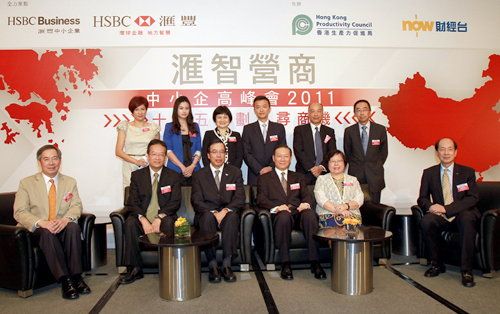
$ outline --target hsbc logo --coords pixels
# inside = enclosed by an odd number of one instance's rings
[[[145,27],[151,26],[155,21],[153,17],[149,16],[138,16],[134,21],[138,26]]]
[[[129,27],[133,25],[132,22],[141,27],[149,27],[155,23],[155,19],[150,16],[138,16],[134,20],[132,16],[118,16],[113,15],[109,16],[93,16],[93,27],[98,28],[110,28],[125,27]]]

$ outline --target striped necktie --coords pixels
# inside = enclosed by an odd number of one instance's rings
[[[285,177],[285,172],[281,172],[281,184],[283,189],[285,193],[286,195],[287,193],[288,188],[287,185],[287,181]]]

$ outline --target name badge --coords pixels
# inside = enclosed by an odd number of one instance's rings
[[[169,185],[167,186],[165,186],[161,187],[161,194],[170,193],[171,191],[171,186]]]
[[[235,191],[236,189],[236,184],[226,184],[226,191]]]
[[[237,141],[236,137],[232,136],[231,136],[228,138],[228,142],[237,142]]]
[[[375,146],[379,146],[380,144],[380,139],[375,139],[373,140],[372,141],[372,145]]]
[[[465,183],[457,185],[457,188],[458,192],[461,192],[469,190],[469,187],[467,183]]]
[[[70,192],[69,192],[63,197],[65,198],[63,198],[65,202],[67,202],[71,200],[73,198],[73,194]]]
[[[275,142],[278,141],[278,136],[276,135],[270,135],[270,140],[271,142]]]
[[[295,184],[290,184],[290,190],[296,190],[300,189],[300,183],[293,183]]]
[[[150,130],[151,129],[147,127],[143,127],[145,128],[142,128],[142,132],[149,132]]]
[[[353,182],[343,182],[342,184],[344,187],[347,186],[353,186]]]
[[[329,135],[326,135],[325,140],[324,138],[324,142],[325,144],[329,142],[331,138]]]

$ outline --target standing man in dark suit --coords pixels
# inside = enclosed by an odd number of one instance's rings
[[[161,232],[168,235],[174,235],[174,223],[177,218],[176,214],[181,202],[181,183],[183,179],[178,173],[165,167],[167,148],[164,142],[158,139],[154,139],[149,142],[147,149],[147,157],[149,166],[132,172],[129,196],[126,202],[126,207],[130,213],[125,222],[124,231],[125,237],[124,262],[127,267],[127,272],[121,279],[121,283],[128,284],[143,278],[142,263],[138,239],[139,235]]]
[[[458,228],[460,236],[461,248],[461,267],[462,283],[466,288],[475,286],[472,270],[475,241],[480,213],[476,207],[479,197],[474,169],[454,163],[457,152],[457,145],[455,141],[449,138],[442,138],[434,145],[440,164],[424,170],[422,177],[419,196],[417,203],[426,214],[422,219],[421,224],[432,266],[425,273],[425,277],[434,277],[446,271],[440,251],[441,231],[453,228]]]
[[[222,276],[226,282],[235,282],[236,278],[231,269],[232,258],[237,254],[239,228],[240,222],[240,212],[243,208],[245,201],[245,195],[241,170],[231,165],[225,164],[226,149],[224,143],[218,139],[209,144],[207,153],[210,163],[195,174],[193,179],[191,199],[195,212],[195,224],[199,227],[200,231],[215,234],[218,229],[222,231],[223,260],[222,267]],[[204,250],[209,264],[209,282],[216,283],[221,281],[221,273],[217,264],[214,246]]]
[[[242,137],[244,145],[244,160],[248,167],[248,174],[247,181],[249,185],[256,185],[258,176],[272,171],[273,162],[272,159],[274,149],[279,145],[286,145],[286,135],[284,125],[269,121],[269,116],[271,109],[270,102],[268,98],[264,96],[257,96],[253,102],[254,111],[258,119],[256,122],[244,126]]]
[[[287,145],[280,145],[274,150],[273,159],[275,167],[272,171],[262,175],[258,178],[257,193],[257,203],[260,210],[270,211],[273,220],[275,244],[279,250],[280,257],[282,265],[281,274],[281,278],[287,280],[293,280],[293,275],[290,264],[289,252],[289,248],[291,240],[291,233],[294,228],[302,230],[307,243],[311,265],[311,271],[317,279],[325,279],[326,275],[319,262],[319,252],[317,242],[313,239],[313,235],[317,233],[319,227],[318,218],[313,206],[313,197],[307,187],[306,182],[302,175],[289,170],[288,169],[291,163],[292,151]]]
[[[385,186],[384,173],[384,164],[388,155],[388,150],[387,135],[385,127],[374,122],[370,122],[371,110],[371,106],[367,100],[358,100],[354,105],[354,110],[358,123],[345,129],[344,136],[344,151],[349,165],[348,170],[348,174],[356,177],[361,184],[367,184],[372,203],[380,203],[381,191]]]
[[[296,126],[294,130],[293,147],[297,162],[296,165],[296,172],[303,174],[308,185],[312,185],[316,183],[316,178],[323,173],[328,171],[328,160],[325,160],[325,156],[327,156],[336,149],[336,142],[334,129],[322,124],[323,114],[323,106],[318,103],[310,104],[308,109],[309,123],[304,125]]]
[[[82,211],[82,206],[77,187],[76,180],[59,172],[62,154],[58,147],[51,145],[44,145],[36,152],[41,172],[21,180],[14,202],[14,219],[21,225],[32,232],[32,241],[38,244],[46,260],[50,270],[55,279],[61,283],[62,297],[66,299],[77,299],[80,294],[89,294],[91,291],[81,276],[82,271],[81,254],[81,231],[78,221]]]

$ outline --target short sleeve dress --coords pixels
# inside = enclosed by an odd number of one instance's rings
[[[130,124],[130,122],[122,121],[117,127],[117,131],[121,130],[125,132],[124,152],[136,159],[142,158],[147,160],[146,156],[147,146],[150,141],[160,132],[159,126],[157,124],[148,122],[144,127],[136,127]],[[130,185],[131,172],[140,168],[136,165],[123,160],[122,170],[123,180],[123,186],[125,187]]]

